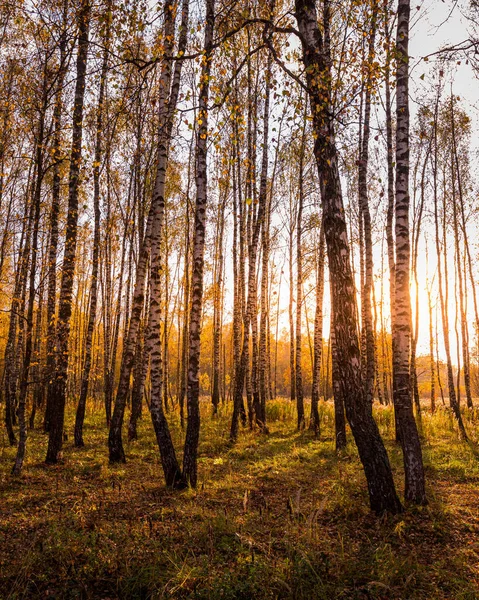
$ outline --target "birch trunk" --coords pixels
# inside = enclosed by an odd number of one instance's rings
[[[54,464],[58,462],[63,442],[64,417],[69,356],[69,342],[72,305],[73,284],[77,243],[78,215],[78,203],[82,154],[83,117],[89,30],[91,8],[90,0],[82,0],[79,16],[79,31],[75,94],[73,116],[71,157],[70,161],[68,207],[63,264],[61,271],[61,281],[58,318],[56,330],[56,361],[55,378],[51,385],[52,400],[51,407],[51,422],[46,459],[46,464]]]
[[[396,256],[395,277],[395,321],[393,333],[395,350],[393,370],[393,387],[395,408],[397,415],[405,469],[405,499],[418,504],[426,504],[425,484],[421,445],[413,412],[409,363],[409,358],[411,343],[411,309],[409,283],[410,279],[409,199],[409,98],[408,94],[409,64],[408,48],[410,5],[409,0],[399,0],[398,7],[397,37],[396,44],[397,55],[396,146],[396,180],[395,213]]]
[[[372,304],[373,268],[372,234],[371,217],[369,207],[367,182],[369,159],[370,119],[371,109],[371,101],[373,82],[373,63],[375,55],[375,43],[377,16],[377,4],[374,0],[371,7],[371,19],[368,44],[367,75],[365,83],[364,116],[362,134],[360,138],[360,151],[358,173],[358,181],[360,220],[363,224],[364,244],[364,278],[361,296],[365,345],[365,352],[366,364],[364,369],[365,381],[365,391],[368,402],[372,405],[374,397],[375,363],[376,359],[375,352],[375,336],[373,324]]]
[[[44,147],[45,119],[48,99],[47,90],[47,73],[48,69],[47,58],[45,58],[44,86],[40,120],[37,137],[35,154],[36,168],[36,179],[33,194],[33,209],[31,213],[32,223],[29,227],[32,231],[28,301],[26,317],[25,348],[19,386],[18,408],[17,412],[19,427],[19,441],[15,461],[12,470],[12,474],[18,476],[21,471],[25,455],[27,438],[26,404],[33,346],[34,308],[35,298],[35,283],[38,253],[38,238],[40,221],[41,199],[41,194],[44,171]]]
[[[313,357],[312,389],[310,427],[318,438],[320,434],[320,418],[318,408],[320,393],[321,363],[322,359],[323,331],[323,307],[324,285],[324,269],[325,253],[324,230],[321,222],[319,241],[318,261],[317,259],[316,302],[314,328]],[[343,423],[344,421],[344,408],[343,410]]]
[[[290,398],[291,402],[295,402],[296,398],[295,349],[294,315],[293,307],[294,303],[294,286],[293,263],[293,236],[294,230],[292,217],[291,221],[289,235],[289,302],[288,306],[289,326],[289,355],[290,377]],[[293,215],[292,207],[289,214]]]
[[[338,366],[338,357],[335,334],[334,319],[334,315],[331,311],[330,330],[330,338],[329,343],[331,350],[332,378],[332,385],[334,406],[335,422],[335,450],[339,451],[345,448],[347,444],[346,431],[345,406],[340,379],[340,372]]]
[[[263,120],[263,144],[262,161],[260,178],[259,203],[265,206],[261,238],[261,247],[262,251],[261,262],[260,316],[258,381],[259,399],[255,412],[256,423],[262,432],[269,433],[266,424],[266,404],[268,396],[268,356],[267,339],[269,334],[268,327],[268,289],[270,242],[269,238],[271,203],[271,195],[268,196],[267,184],[268,176],[268,163],[270,88],[272,57],[269,52],[267,62],[267,68],[265,78],[266,87]]]
[[[223,266],[224,262],[223,249],[223,244],[225,217],[226,202],[228,194],[228,184],[223,183],[219,183],[226,188],[222,190],[223,195],[219,203],[217,218],[218,219],[215,261],[214,297],[213,338],[213,374],[212,397],[213,415],[217,414],[220,398],[221,357],[221,328],[223,304]]]
[[[473,408],[471,388],[470,366],[468,342],[468,331],[467,316],[465,308],[465,291],[464,287],[460,241],[458,209],[458,203],[462,208],[462,212],[464,212],[464,203],[462,191],[462,183],[458,155],[456,137],[456,127],[454,109],[454,100],[451,95],[451,131],[452,145],[451,168],[453,210],[453,223],[457,269],[457,274],[459,297],[459,314],[461,333],[464,381],[466,394],[466,400],[468,408]],[[466,231],[464,226],[463,233],[464,238],[467,236]],[[458,199],[456,193],[456,181],[457,185]]]
[[[207,201],[208,197],[207,182],[208,117],[208,107],[210,76],[212,57],[215,11],[215,0],[206,0],[206,21],[199,96],[198,125],[196,144],[196,186],[197,190],[195,212],[193,248],[193,263],[190,316],[189,321],[188,381],[187,396],[187,423],[183,462],[183,474],[186,481],[192,488],[196,487],[197,481],[197,456],[200,430],[199,387],[200,338],[203,295],[203,280]]]
[[[396,306],[395,295],[395,264],[396,260],[395,253],[394,226],[394,205],[395,199],[394,164],[393,133],[392,112],[391,89],[390,79],[392,54],[391,43],[391,34],[389,0],[384,0],[385,26],[385,52],[386,56],[385,65],[385,87],[386,121],[387,163],[387,192],[388,206],[387,211],[386,234],[388,253],[389,281],[390,299],[391,331],[394,331]],[[394,409],[395,421],[396,442],[400,442],[399,438],[400,434],[396,409]],[[392,336],[392,362],[394,362],[395,351],[394,340],[394,336]],[[389,365],[392,373],[392,365],[390,361]]]
[[[94,190],[93,196],[94,218],[93,249],[89,311],[85,347],[85,351],[79,401],[76,413],[74,436],[75,447],[84,447],[83,428],[92,359],[92,342],[97,310],[98,292],[98,279],[100,240],[100,172],[102,157],[103,111],[108,64],[108,52],[110,32],[110,23],[109,8],[107,4],[106,13],[107,22],[105,36],[105,46],[102,61],[96,127],[96,137],[93,168]]]
[[[449,402],[458,424],[460,434],[464,441],[468,439],[457,399],[455,390],[451,357],[450,349],[449,328],[449,322],[447,308],[447,291],[445,296],[443,286],[443,274],[442,261],[441,240],[439,232],[438,189],[437,173],[438,169],[438,121],[439,95],[437,96],[435,109],[433,138],[434,140],[433,167],[433,191],[434,211],[435,233],[437,260],[438,285],[443,331],[444,346],[446,355],[447,369],[447,374],[449,393]],[[440,366],[438,363],[438,380],[441,392],[442,394],[442,386],[440,378]],[[439,351],[437,342],[435,351]],[[446,273],[446,286],[447,284],[447,271]]]
[[[10,446],[14,446],[17,442],[13,426],[15,421],[14,416],[16,401],[16,392],[17,376],[15,366],[15,354],[18,319],[21,318],[21,300],[23,285],[27,277],[28,263],[30,252],[30,247],[31,227],[33,212],[33,203],[29,201],[27,194],[23,219],[22,232],[18,252],[18,259],[15,277],[14,291],[11,303],[9,325],[4,357],[4,369],[5,413],[5,423]]]
[[[67,20],[69,0],[65,0],[63,7],[63,28],[59,44],[59,64],[56,96],[53,117],[54,127],[52,157],[53,162],[52,175],[52,199],[50,211],[48,263],[47,319],[46,366],[48,384],[47,389],[47,398],[43,424],[43,432],[48,432],[50,427],[53,397],[52,396],[55,367],[56,310],[57,266],[57,259],[59,232],[58,223],[60,209],[61,187],[60,155],[61,137],[61,120],[63,109],[63,89],[67,66]]]
[[[434,343],[433,327],[432,316],[432,310],[431,289],[429,285],[427,286],[428,302],[429,326],[429,338],[430,360],[430,384],[431,388],[430,395],[430,401],[431,413],[433,414],[436,408],[435,385],[436,376],[435,375]]]
[[[302,220],[304,201],[304,169],[305,147],[306,121],[306,114],[304,119],[299,161],[298,204],[297,208],[296,243],[296,334],[295,357],[295,383],[297,414],[297,426],[298,430],[303,430],[305,426],[304,403],[302,369],[302,306],[303,300],[302,296],[303,276],[302,235]]]
[[[328,260],[331,277],[332,305],[337,353],[338,375],[345,404],[346,414],[356,442],[367,480],[371,509],[377,513],[389,512],[398,513],[402,508],[396,493],[388,456],[364,393],[361,378],[360,353],[356,312],[355,286],[351,269],[349,248],[342,196],[338,161],[331,110],[331,74],[329,48],[329,32],[330,8],[328,0],[324,4],[325,39],[320,32],[314,0],[296,0],[296,18],[301,36],[303,55],[315,135],[314,155],[317,162],[323,208],[324,229],[328,253]]]
[[[122,440],[122,426],[130,385],[130,376],[134,363],[137,340],[145,298],[145,287],[148,261],[153,234],[157,240],[161,239],[162,211],[161,202],[164,202],[164,189],[167,153],[173,124],[173,116],[178,99],[183,61],[176,61],[170,95],[171,73],[171,61],[165,58],[171,55],[173,47],[174,21],[169,3],[165,1],[165,32],[169,32],[165,37],[163,66],[159,84],[160,88],[159,96],[160,118],[160,135],[158,151],[158,163],[157,176],[138,264],[127,337],[124,342],[119,381],[109,433],[109,462],[125,462],[125,455]],[[167,423],[161,409],[155,404],[151,413],[158,441],[162,440],[169,449],[163,466],[168,472],[167,485],[176,485],[180,471],[173,451],[170,437],[163,426]],[[181,28],[178,40],[178,53],[184,53],[186,47],[189,16],[189,0],[183,0]],[[157,391],[161,396],[161,352],[159,348],[155,359],[158,366],[152,374],[152,390],[154,378]],[[159,317],[159,305],[157,297],[154,303],[150,302],[150,315],[154,314]],[[155,273],[153,255],[151,259],[152,264],[151,273]],[[154,291],[159,294],[158,288]]]
[[[151,205],[153,209],[152,234],[150,240],[150,298],[148,322],[145,338],[146,351],[150,357],[150,374],[151,384],[150,413],[159,449],[166,485],[170,487],[183,487],[181,472],[164,412],[162,392],[164,383],[162,348],[160,336],[161,323],[162,281],[161,273],[164,262],[161,253],[165,219],[165,193],[166,173],[173,117],[173,111],[168,107],[172,74],[172,61],[165,58],[160,80],[160,106],[158,158],[156,176]],[[171,56],[174,44],[174,7],[165,2],[165,17],[163,46],[165,57]]]
[[[242,304],[245,308],[243,318],[243,342],[238,367],[235,373],[234,400],[234,409],[230,432],[230,440],[235,442],[238,432],[238,420],[243,402],[243,389],[246,383],[250,427],[252,427],[254,414],[253,395],[255,395],[255,404],[260,412],[258,400],[256,370],[252,381],[249,361],[250,349],[250,328],[252,331],[253,361],[257,361],[257,295],[256,264],[260,235],[264,221],[265,205],[267,201],[265,188],[258,199],[258,212],[254,214],[253,196],[254,192],[252,169],[249,174],[250,182],[251,199],[248,216],[248,224],[241,222],[240,241],[240,264],[239,268],[240,280],[239,284]],[[242,241],[246,236],[248,240],[248,293],[246,307],[244,300],[244,267],[242,259]],[[270,108],[265,103],[265,111]],[[241,198],[240,200],[240,220],[241,218]],[[264,126],[267,127],[267,119]]]

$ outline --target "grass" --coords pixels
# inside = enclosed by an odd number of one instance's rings
[[[84,449],[73,449],[71,438],[65,442],[63,465],[45,467],[46,436],[36,431],[29,433],[27,458],[21,478],[12,478],[9,473],[14,455],[5,438],[0,442],[0,598],[131,599],[315,599],[400,600],[425,599],[471,600],[479,598],[479,462],[475,441],[470,445],[460,441],[449,413],[440,409],[435,415],[423,414],[421,426],[430,505],[424,508],[410,507],[402,515],[378,519],[369,512],[364,476],[350,436],[347,450],[337,456],[334,449],[332,405],[322,402],[322,436],[319,442],[308,432],[295,432],[295,410],[288,400],[277,400],[268,407],[270,436],[244,430],[234,448],[228,444],[230,410],[221,406],[218,418],[211,419],[209,402],[203,402],[198,489],[179,492],[166,491],[148,414],[141,421],[139,441],[127,445],[127,464],[119,466],[108,466],[105,426],[92,405],[88,408]],[[403,489],[402,455],[393,441],[393,414],[390,408],[376,407],[375,414],[388,448],[399,492]],[[173,436],[179,449],[182,437],[177,413],[169,413]],[[475,440],[479,415],[473,411],[465,413],[466,426]],[[68,432],[72,430],[73,412],[68,412]]]

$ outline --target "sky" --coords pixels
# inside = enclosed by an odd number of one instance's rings
[[[443,2],[439,0],[418,0],[412,7],[411,20],[412,24],[410,40],[410,97],[411,125],[413,125],[421,97],[432,89],[431,77],[440,60],[440,56],[430,56],[428,62],[424,61],[424,57],[432,54],[444,47],[458,44],[468,38],[470,26],[465,16],[468,2],[464,0]],[[479,83],[470,65],[461,57],[461,64],[449,63],[446,73],[448,92],[452,81],[455,94],[461,96],[461,104],[472,119],[472,131],[476,131],[479,114]],[[435,266],[434,238],[426,225],[425,231],[429,236],[429,251],[433,265],[428,271],[425,259],[425,244],[423,238],[419,251],[418,265],[419,319],[418,354],[429,354],[429,337],[428,298],[425,280],[434,278]],[[288,287],[288,265],[286,260],[280,295],[280,310],[279,331],[289,332],[288,309],[289,296]],[[329,315],[328,282],[326,282],[325,295],[323,336],[329,338]],[[450,284],[450,304],[449,309],[451,329],[454,330],[455,314],[453,280]],[[381,271],[381,251],[386,251],[386,244],[381,248],[380,242],[375,244],[375,272]],[[451,356],[453,363],[457,364],[456,336],[451,335]],[[439,357],[445,359],[442,331],[439,333]],[[479,150],[479,136],[471,135],[473,150]],[[472,299],[469,299],[469,319],[471,324],[470,333],[472,338]],[[384,298],[388,299],[388,275],[384,279]],[[227,287],[232,287],[232,276],[227,268]],[[381,222],[377,227],[384,227],[382,210],[378,212]],[[383,311],[387,318],[389,313],[387,299]],[[380,283],[376,288],[376,300],[380,299]],[[437,290],[433,294],[433,302],[438,307]],[[283,257],[277,255],[274,261],[282,265]],[[387,257],[384,256],[384,268],[387,269]],[[226,301],[226,309],[230,311],[230,302]],[[414,295],[411,301],[414,308]],[[309,284],[304,291],[308,292]],[[310,320],[313,314],[308,314]]]
[[[471,26],[466,17],[467,0],[452,1],[426,0],[413,3],[411,11],[410,56],[410,106],[412,127],[422,97],[432,89],[431,77],[441,59],[440,55],[428,56],[445,47],[455,45],[469,38]],[[470,65],[461,57],[456,61],[450,61],[446,70],[447,92],[452,82],[455,95],[461,96],[461,104],[472,119],[472,131],[476,131],[479,114],[479,83]],[[429,334],[428,299],[426,281],[435,277],[435,256],[432,233],[427,226],[423,229],[429,237],[430,268],[426,264],[426,252],[424,236],[420,244],[418,262],[419,317],[418,354],[429,354]],[[280,331],[284,329],[289,330],[287,307],[288,303],[288,283],[284,280],[281,295],[281,306]],[[455,311],[453,281],[450,281],[450,297],[449,310],[450,328],[454,330]],[[325,316],[323,331],[325,337],[329,337],[329,304],[327,286],[324,310]],[[375,243],[375,272],[381,269],[381,251],[386,251],[386,244],[382,249],[380,243]],[[452,363],[457,364],[457,353],[455,336],[450,335]],[[438,344],[439,356],[445,361],[445,353],[441,329]],[[473,151],[479,151],[479,135],[471,137]],[[436,289],[433,293],[433,311],[440,307]],[[469,299],[469,307],[470,335],[472,339],[472,299]],[[388,299],[388,275],[385,279],[384,297]],[[380,283],[376,285],[376,300],[380,299]],[[389,313],[387,300],[384,309],[385,316]],[[384,255],[384,268],[387,269],[387,257]],[[414,287],[413,289],[412,303],[414,311]],[[379,218],[383,219],[383,212],[379,211]],[[287,265],[285,265],[285,278],[287,278]],[[383,227],[382,221],[377,227]],[[439,329],[442,323],[439,317]],[[453,261],[452,253],[449,259]]]
[[[411,115],[415,114],[417,107],[416,99],[430,88],[429,77],[440,60],[439,56],[431,56],[426,63],[423,58],[445,47],[456,45],[469,38],[471,26],[466,17],[468,2],[459,0],[460,2],[428,0],[420,4],[420,9],[412,12],[412,23],[410,46],[411,82]],[[450,61],[446,72],[448,92],[451,88],[451,82],[455,94],[461,97],[461,104],[472,120],[472,152],[479,150],[479,141],[474,133],[477,129],[479,113],[479,82],[470,65],[466,64],[464,57],[458,57],[457,61]],[[427,306],[425,246],[423,242],[418,262],[420,311],[418,353],[429,353]],[[451,354],[453,362],[457,364],[457,354],[455,336],[451,336]],[[450,298],[450,317],[451,329],[454,325],[454,298]],[[472,301],[469,300],[469,318],[472,337]],[[444,346],[440,341],[439,350],[441,357],[445,358]],[[429,277],[434,276],[429,271]],[[451,288],[450,294],[454,295]]]

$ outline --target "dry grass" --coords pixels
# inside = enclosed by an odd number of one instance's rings
[[[39,432],[30,432],[27,459],[22,477],[14,480],[9,474],[14,452],[3,439],[0,451],[0,599],[29,598],[138,599],[142,598],[249,599],[427,599],[470,600],[479,598],[479,464],[476,446],[460,442],[449,414],[444,410],[422,416],[429,505],[421,509],[410,507],[403,515],[378,519],[369,513],[364,477],[351,439],[347,450],[339,456],[334,452],[332,406],[322,403],[323,424],[321,441],[314,440],[310,432],[296,433],[294,407],[286,400],[269,404],[269,437],[244,430],[236,447],[228,446],[229,409],[222,409],[217,419],[211,419],[209,404],[204,401],[198,489],[178,493],[165,490],[148,414],[142,419],[140,440],[127,446],[127,465],[108,466],[105,427],[90,405],[85,433],[86,448],[75,451],[70,440],[65,443],[64,464],[52,468],[43,465],[47,438]],[[393,443],[393,417],[391,409],[377,407],[376,416],[388,447],[398,487],[402,491],[401,451]],[[169,415],[178,448],[182,437],[176,412]],[[472,438],[476,436],[477,414],[464,415]],[[69,412],[69,431],[74,416]]]

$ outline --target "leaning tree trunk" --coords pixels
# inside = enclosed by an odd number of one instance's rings
[[[161,181],[156,182],[138,263],[128,333],[124,342],[118,387],[109,432],[109,462],[125,462],[125,455],[122,440],[122,427],[125,409],[130,387],[130,376],[134,363],[137,340],[144,305],[147,268],[153,234],[162,237],[156,228],[161,222],[160,216],[162,211],[158,204],[164,197],[164,176],[162,190],[159,186]],[[160,146],[165,144],[169,146],[173,124],[173,116],[179,95],[182,61],[176,61],[170,94],[171,70],[171,60],[164,59],[159,83],[160,91],[159,106],[161,111],[167,107],[167,120],[160,119]],[[181,28],[178,43],[178,54],[184,54],[186,47],[189,16],[189,0],[183,0]],[[172,485],[177,481],[178,473],[176,459],[170,456],[171,464],[163,466],[169,471],[168,484]],[[165,36],[164,56],[171,56],[173,44],[174,26],[173,22],[170,34]],[[159,426],[158,433],[162,429],[163,421],[160,413],[154,408],[152,419]],[[165,17],[173,11],[169,9],[169,3],[165,2]],[[169,435],[165,433],[165,444],[170,447],[168,439]],[[166,163],[157,169],[166,170]],[[157,375],[162,378],[157,370]],[[161,363],[161,352],[159,358]]]
[[[19,475],[21,471],[25,454],[27,437],[26,404],[33,346],[34,307],[35,299],[35,285],[38,251],[38,239],[41,209],[41,194],[44,171],[44,149],[45,117],[48,99],[47,92],[47,63],[45,69],[43,99],[35,154],[36,166],[36,179],[33,194],[33,210],[31,214],[33,222],[30,227],[32,233],[28,301],[26,319],[26,328],[25,347],[22,370],[20,378],[18,405],[17,411],[19,427],[19,441],[15,461],[12,470],[12,475]]]
[[[465,259],[468,268],[464,269],[465,282],[467,279],[467,269],[469,272],[469,276],[473,300],[475,320],[475,328],[476,332],[479,331],[479,312],[477,296],[476,283],[473,270],[473,261],[469,244],[466,224],[465,205],[463,201],[463,191],[461,177],[459,176],[458,181],[459,203],[459,207],[461,214],[461,227],[464,241]],[[454,150],[454,159],[457,171],[459,174],[459,156],[454,134],[453,138]]]
[[[367,480],[371,509],[378,513],[388,512],[397,513],[402,508],[396,493],[388,456],[365,396],[361,378],[360,355],[358,335],[355,286],[351,267],[346,223],[342,197],[337,150],[331,110],[331,71],[329,45],[329,31],[330,11],[329,0],[324,2],[324,13],[325,35],[324,40],[319,27],[314,0],[296,0],[296,18],[301,36],[303,52],[302,58],[305,68],[315,136],[314,155],[317,162],[323,210],[324,227],[331,281],[332,309],[334,313],[334,332],[336,341],[338,372],[348,420],[356,442]]]
[[[64,257],[61,273],[61,282],[58,319],[56,330],[56,363],[55,378],[51,384],[52,388],[51,418],[46,463],[51,464],[57,463],[59,455],[62,449],[67,378],[69,357],[69,340],[72,305],[73,284],[75,269],[75,259],[77,243],[78,215],[78,204],[82,150],[83,116],[90,16],[91,9],[90,0],[83,0],[79,16],[79,27],[78,50],[76,69],[76,82],[73,115],[71,157],[70,159],[68,209],[67,216]]]
[[[31,227],[33,216],[34,205],[29,200],[28,193],[26,199],[21,238],[18,251],[18,259],[11,305],[9,325],[4,357],[4,365],[3,382],[5,394],[5,423],[10,446],[14,446],[17,442],[13,426],[16,400],[17,375],[16,370],[16,355],[17,323],[21,316],[21,303],[22,291],[27,275],[30,250]]]
[[[409,358],[411,342],[411,309],[409,284],[410,278],[409,199],[409,98],[408,94],[409,64],[408,48],[410,5],[409,0],[399,0],[398,7],[397,40],[396,45],[397,55],[396,146],[396,185],[395,224],[396,246],[395,287],[395,321],[393,333],[395,351],[393,369],[393,398],[398,421],[405,468],[405,499],[418,504],[426,504],[425,483],[421,446],[413,411],[409,365]]]
[[[179,465],[164,410],[162,399],[163,380],[164,374],[160,333],[161,321],[162,281],[161,274],[163,261],[161,252],[165,215],[165,195],[166,173],[172,126],[173,114],[168,105],[172,68],[172,60],[165,60],[160,84],[163,89],[160,107],[158,162],[152,201],[154,207],[153,220],[153,233],[151,237],[150,296],[148,323],[145,338],[145,346],[150,358],[151,395],[150,402],[150,413],[159,449],[166,485],[170,487],[183,487],[184,485]],[[172,6],[165,4],[164,50],[166,56],[170,56],[173,50],[174,26],[174,15]]]
[[[206,18],[203,61],[200,82],[197,137],[196,144],[196,184],[197,190],[196,199],[193,246],[193,262],[191,300],[189,324],[188,388],[187,393],[187,424],[183,462],[183,475],[190,487],[196,487],[197,481],[197,457],[200,428],[199,393],[199,374],[201,322],[203,299],[203,279],[207,200],[208,196],[207,187],[208,111],[209,85],[212,57],[214,26],[214,0],[206,0]]]

